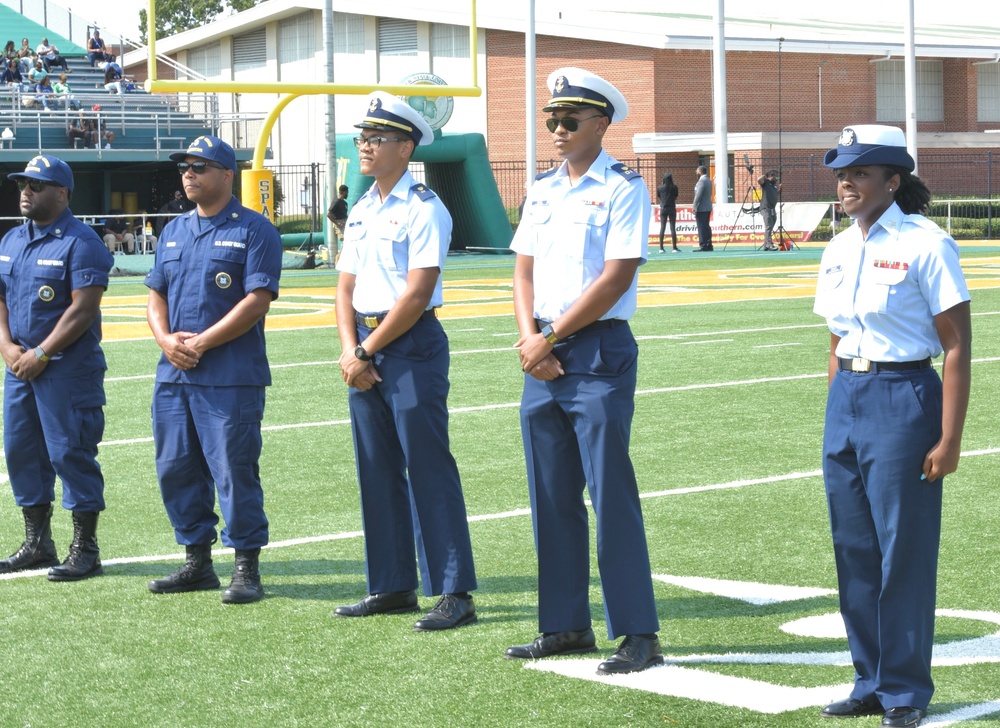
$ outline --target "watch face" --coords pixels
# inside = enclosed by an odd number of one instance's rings
[[[355,354],[357,358],[363,361],[370,361],[370,356],[366,352],[362,345],[358,344],[355,349]]]

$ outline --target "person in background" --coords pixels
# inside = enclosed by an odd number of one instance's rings
[[[104,69],[104,85],[105,89],[111,92],[121,94],[123,90],[122,86],[124,78],[124,73],[122,68],[116,61],[116,57],[112,54],[108,56],[108,61]]]
[[[779,248],[773,244],[772,235],[777,218],[777,209],[780,186],[778,182],[778,174],[776,170],[771,170],[758,178],[758,183],[761,188],[760,210],[764,229],[764,244],[762,249],[766,251],[775,251]]]
[[[931,676],[938,558],[941,531],[943,478],[957,469],[970,391],[971,367],[971,320],[969,291],[960,266],[958,246],[950,236],[924,216],[932,195],[914,171],[902,129],[879,125],[861,125],[844,128],[836,148],[826,153],[825,164],[836,171],[838,198],[854,224],[829,242],[821,261],[813,311],[826,319],[830,334],[827,405],[822,449],[823,471],[837,573],[840,604],[855,674],[851,696],[823,708],[824,718],[883,714],[882,727],[910,728],[921,724],[934,689]],[[944,353],[940,377],[931,360]]]
[[[601,675],[638,672],[663,662],[647,544],[636,478],[629,453],[639,350],[628,322],[636,310],[638,269],[646,260],[651,209],[648,191],[639,173],[609,156],[601,144],[611,124],[626,119],[629,104],[619,90],[608,81],[584,69],[570,67],[554,70],[546,82],[553,96],[541,111],[552,114],[544,121],[563,164],[539,176],[529,191],[523,217],[510,247],[516,254],[513,284],[514,307],[520,336],[515,344],[524,380],[520,417],[538,564],[538,625],[541,635],[529,644],[510,646],[505,657],[528,660],[596,650],[590,610],[590,533],[584,491],[588,492],[596,514],[597,556],[609,639],[624,638],[613,654],[596,667]]]
[[[185,546],[186,562],[171,575],[150,581],[147,588],[153,593],[178,593],[219,588],[220,582],[212,563],[211,546],[216,541],[219,517],[213,508],[217,492],[225,526],[220,533],[223,544],[235,550],[235,564],[230,584],[221,597],[224,604],[246,604],[264,599],[259,568],[260,550],[270,540],[259,466],[266,387],[271,384],[263,321],[277,295],[283,255],[279,231],[266,217],[243,206],[231,192],[238,165],[233,147],[215,136],[199,136],[184,150],[170,155],[177,164],[184,190],[197,209],[170,221],[164,228],[165,243],[158,246],[154,266],[145,279],[149,291],[146,320],[162,352],[157,368],[152,400],[152,416],[157,472],[162,498],[178,543]]]
[[[67,60],[60,55],[57,46],[49,44],[48,38],[43,38],[41,43],[36,50],[36,56],[41,59],[47,72],[51,72],[53,66],[57,66],[62,68],[64,73],[73,73],[68,67]]]
[[[71,118],[68,124],[67,132],[66,133],[70,148],[75,148],[75,139],[81,139],[85,148],[88,144],[89,134],[83,112],[76,118]]]
[[[47,111],[55,111],[58,104],[50,83],[50,77],[46,74],[35,86],[35,102],[40,105]]]
[[[29,70],[27,75],[29,84],[30,83],[33,88],[44,79],[48,77],[48,73],[44,68],[41,60],[36,60],[33,65]]]
[[[347,197],[349,193],[349,188],[345,185],[340,185],[338,192],[338,197],[330,207],[327,213],[327,217],[330,221],[338,238],[342,241],[348,216],[348,208]]]
[[[710,220],[713,207],[712,198],[712,185],[706,166],[699,166],[696,171],[698,178],[695,188],[693,207],[696,219],[699,241],[699,246],[694,248],[694,252],[710,252],[714,250]]]
[[[0,574],[49,567],[49,581],[77,581],[103,573],[96,533],[98,516],[105,508],[105,484],[97,456],[104,429],[104,383],[106,363],[101,346],[101,301],[114,260],[93,230],[75,218],[69,208],[74,186],[73,173],[65,162],[49,154],[31,158],[23,171],[7,175],[20,189],[20,212],[28,221],[5,234],[0,247],[0,337],[0,352],[6,365],[3,393],[3,441],[7,472],[17,506],[23,510],[26,539],[15,553],[0,562]],[[51,533],[52,506],[56,476],[62,481],[62,506],[72,513],[74,533],[67,557],[60,565]]]
[[[92,36],[88,41],[88,59],[92,68],[98,61],[106,61],[107,57],[105,41],[100,37],[100,31],[95,29]]]
[[[57,83],[52,85],[53,91],[56,95],[57,104],[62,105],[67,109],[79,111],[81,106],[73,94],[67,80],[67,75],[64,73],[59,76]]]
[[[135,241],[133,234],[128,231],[127,221],[123,216],[125,211],[121,209],[111,209],[105,221],[103,240],[111,253],[122,251],[128,254],[133,254]]]
[[[22,65],[22,73],[27,73],[34,64],[36,58],[35,53],[30,46],[28,38],[24,37],[22,40],[21,46],[17,52],[17,57],[20,61]]]
[[[24,82],[17,60],[10,60],[7,64],[0,78],[0,82],[9,86],[14,86],[21,87]]]
[[[447,401],[450,359],[447,337],[434,311],[443,304],[441,275],[451,239],[452,218],[436,194],[413,179],[407,167],[417,145],[432,145],[435,136],[424,118],[408,104],[382,91],[371,94],[356,142],[361,173],[376,180],[352,207],[346,230],[344,248],[337,264],[339,275],[336,297],[337,329],[341,347],[339,366],[347,388],[364,527],[368,594],[357,603],[335,608],[337,618],[417,612],[418,565],[425,596],[441,596],[431,611],[413,625],[416,631],[449,630],[478,621],[471,592],[477,587],[466,509],[459,473],[449,445]]]
[[[672,243],[672,252],[681,252],[677,244],[676,225],[676,200],[679,193],[679,189],[673,180],[672,174],[667,173],[663,176],[661,184],[657,186],[657,199],[660,205],[659,252],[664,253],[664,236],[667,224],[669,221]]]

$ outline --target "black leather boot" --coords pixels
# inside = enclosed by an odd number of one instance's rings
[[[259,601],[264,597],[264,591],[260,581],[259,566],[259,548],[250,550],[235,550],[235,567],[230,585],[223,594],[222,602],[228,604],[241,604]]]
[[[54,543],[51,537],[50,523],[52,512],[52,503],[27,507],[22,508],[25,525],[25,540],[17,551],[9,557],[0,561],[0,574],[55,566],[59,564]]]
[[[182,567],[165,578],[151,580],[148,584],[148,589],[155,593],[175,593],[217,589],[220,585],[220,581],[214,570],[211,554],[211,544],[186,545],[186,560]]]
[[[99,550],[96,538],[96,529],[99,513],[72,511],[74,534],[67,558],[61,565],[55,566],[49,570],[48,579],[52,581],[73,581],[86,579],[103,573]]]

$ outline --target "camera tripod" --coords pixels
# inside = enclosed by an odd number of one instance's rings
[[[751,217],[751,228],[754,228],[753,216],[759,213],[759,206],[754,206],[754,198],[755,186],[753,178],[753,165],[748,163],[745,165],[748,175],[748,181],[745,193],[737,215],[729,229],[726,241],[722,248],[724,252],[727,248],[732,239],[733,232],[736,228],[742,215],[747,212]]]

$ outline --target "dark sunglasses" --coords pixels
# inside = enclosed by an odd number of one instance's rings
[[[184,162],[178,162],[177,165],[178,172],[182,175],[186,173],[190,168],[195,174],[200,175],[205,173],[208,167],[225,170],[227,168],[222,165],[216,163],[201,161],[192,163]]]
[[[582,119],[578,119],[574,117],[568,116],[560,118],[551,117],[545,120],[545,125],[550,132],[554,133],[560,125],[568,132],[572,133],[578,130],[580,122],[596,118],[600,118],[602,114],[597,114]]]
[[[41,193],[45,187],[59,187],[63,186],[53,182],[33,179],[27,179],[21,178],[16,181],[19,191],[23,192],[26,188],[30,188],[34,193]]]

